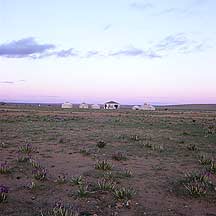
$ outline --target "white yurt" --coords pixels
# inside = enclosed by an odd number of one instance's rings
[[[120,108],[120,104],[114,101],[108,101],[110,102],[106,102],[104,105],[104,109],[111,109],[111,110],[115,109],[119,109]]]
[[[92,104],[91,107],[93,109],[100,109],[100,105],[98,104]]]
[[[132,107],[132,110],[140,110],[140,106],[135,105],[135,106]]]
[[[79,106],[80,109],[88,109],[89,108],[88,104],[84,103],[81,103]]]
[[[143,103],[145,104],[141,106],[140,109],[141,110],[147,110],[152,111],[156,110],[154,106],[150,105],[151,104]]]
[[[66,108],[72,108],[73,106],[70,102],[67,102],[63,103],[61,107],[65,109]]]

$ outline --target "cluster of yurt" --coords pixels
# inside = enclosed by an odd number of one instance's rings
[[[136,106],[138,105],[132,107],[133,110],[143,110],[150,111],[154,111],[157,109],[155,107],[149,104],[145,103],[144,104],[140,106]]]
[[[153,111],[157,109],[153,106],[147,103],[142,104],[144,105],[136,105],[132,107],[132,110],[140,110]],[[103,108],[109,110],[116,110],[120,108],[120,104],[114,101],[109,101],[104,104]],[[101,108],[102,107],[98,104],[94,104],[90,105],[86,103],[81,103],[79,106],[80,109],[89,109],[89,108],[97,110]],[[73,107],[73,106],[70,102],[67,102],[63,103],[61,107],[64,109],[74,108]]]
[[[60,106],[64,109],[69,109],[73,108],[73,106],[70,102],[66,102],[64,103]],[[90,104],[85,103],[81,103],[79,106],[80,109],[89,109],[89,105]],[[91,107],[90,105],[91,109],[100,109],[101,108],[99,104],[92,104]]]

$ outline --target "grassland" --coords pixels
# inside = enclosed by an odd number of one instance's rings
[[[165,215],[163,216],[182,215],[211,216],[216,215],[216,165],[214,161],[216,154],[216,111],[161,110],[153,112],[135,111],[124,109],[117,111],[100,110],[96,111],[90,110],[81,111],[77,109],[63,110],[57,107],[46,107],[6,105],[0,107],[0,185],[6,186],[9,191],[3,193],[6,197],[3,201],[0,196],[0,216],[21,216],[60,215],[60,211],[71,212],[71,215],[118,216]]]

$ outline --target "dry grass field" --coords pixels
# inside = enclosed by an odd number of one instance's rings
[[[216,156],[216,111],[161,110],[153,112],[135,111],[124,109],[116,111],[97,110],[99,111],[87,110],[81,111],[77,109],[63,110],[57,107],[46,107],[5,105],[0,107],[0,216],[7,216],[85,216],[121,216],[162,215],[166,216],[181,215],[212,216],[216,215]]]

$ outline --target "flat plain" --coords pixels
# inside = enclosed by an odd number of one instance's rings
[[[9,192],[3,192],[6,197],[3,202],[0,197],[0,216],[36,216],[61,215],[59,210],[67,211],[68,215],[121,216],[162,215],[166,216],[181,215],[212,216],[216,215],[216,156],[216,111],[190,110],[160,109],[154,112],[144,111],[134,111],[127,109],[121,109],[116,111],[104,110],[90,110],[68,109],[64,110],[55,106],[1,105],[0,110],[0,185],[7,187]]]

